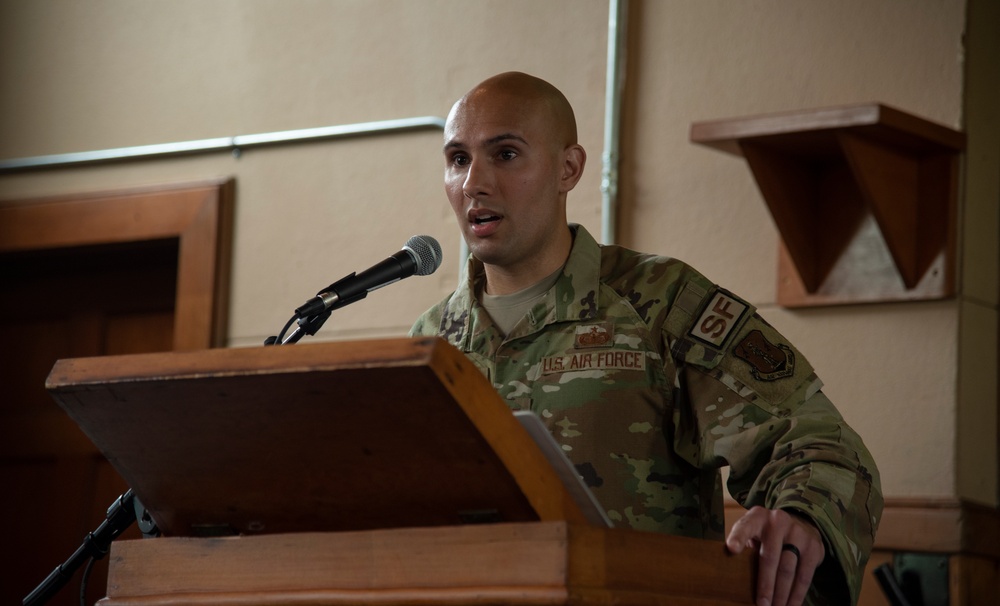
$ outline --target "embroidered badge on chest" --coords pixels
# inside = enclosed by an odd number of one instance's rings
[[[773,381],[794,375],[795,353],[787,346],[783,344],[773,344],[758,330],[753,330],[738,344],[734,350],[735,355],[749,364],[752,375],[760,381]]]
[[[543,358],[540,370],[541,375],[582,371],[645,370],[645,353],[637,350],[614,350],[614,328],[612,322],[582,325],[575,327],[574,340],[574,350],[585,350],[568,352],[564,355],[556,355]]]
[[[603,323],[601,324],[592,324],[579,326],[575,328],[575,340],[574,344],[576,349],[587,348],[612,347],[614,339],[614,331],[612,323]]]
[[[543,358],[540,370],[541,375],[570,372],[624,370],[645,371],[645,354],[640,351],[606,350],[598,350],[573,353],[565,356],[559,355]]]

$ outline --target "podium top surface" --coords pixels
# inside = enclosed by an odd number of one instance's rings
[[[415,526],[444,526],[476,521],[516,522],[558,519],[586,523],[584,516],[535,445],[481,373],[461,353],[439,338],[307,344],[59,360],[46,381],[51,394],[116,468],[150,512],[164,534],[182,536],[354,530]]]

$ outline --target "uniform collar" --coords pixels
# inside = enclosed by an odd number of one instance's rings
[[[601,247],[582,225],[569,224],[574,237],[570,254],[561,274],[543,302],[529,312],[530,326],[521,328],[507,337],[514,338],[528,334],[548,324],[556,322],[588,320],[598,316],[597,302],[600,283]],[[474,319],[486,316],[474,294],[486,278],[483,263],[470,255],[467,264],[467,277],[462,287],[457,290],[449,305],[452,311],[464,315],[462,334],[455,339],[464,350],[468,350],[474,329],[472,325]]]
[[[557,308],[557,321],[567,320],[574,321],[592,319],[598,316],[597,302],[600,285],[601,257],[601,247],[586,229],[582,225],[569,224],[574,236],[574,243],[562,275],[557,282],[553,290],[555,297],[554,303]]]

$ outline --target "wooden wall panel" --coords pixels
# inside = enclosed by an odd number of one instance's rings
[[[5,392],[0,401],[0,485],[12,498],[0,499],[0,518],[14,523],[8,524],[8,548],[0,553],[0,603],[18,603],[81,544],[84,536],[103,522],[108,506],[128,487],[71,419],[56,406],[44,389],[45,379],[57,358],[215,347],[225,345],[233,182],[213,181],[188,185],[0,202],[0,332],[8,342],[0,352],[0,366]],[[95,566],[86,596],[90,604],[105,594],[107,562]],[[80,573],[49,603],[53,606],[78,604]],[[134,528],[126,536],[139,536]]]

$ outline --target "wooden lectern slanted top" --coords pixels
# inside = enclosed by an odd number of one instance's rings
[[[559,492],[561,485],[504,406],[483,406],[483,399],[499,399],[482,376],[459,352],[434,339],[403,339],[340,344],[317,344],[67,360],[58,362],[47,381],[51,393],[97,445],[149,509],[164,534],[179,536],[345,530],[461,524],[476,515],[505,521],[565,520],[583,522],[580,511]]]
[[[60,360],[50,374],[46,387],[129,484],[167,537],[114,544],[106,606],[173,604],[255,604],[608,603],[630,594],[629,603],[726,604],[751,603],[751,559],[726,556],[722,544],[597,527],[482,374],[458,351],[437,337],[181,352]],[[668,594],[687,601],[662,601]]]

